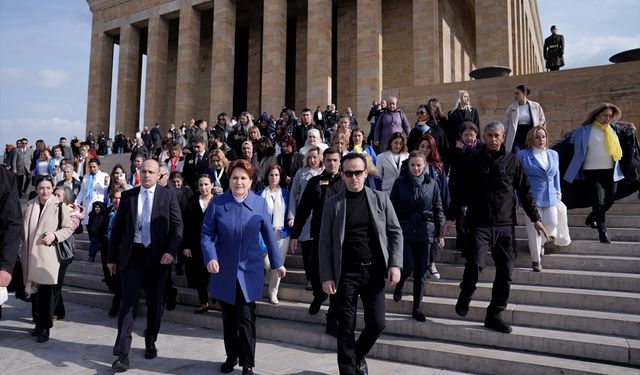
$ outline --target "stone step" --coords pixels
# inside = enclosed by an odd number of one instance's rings
[[[640,337],[640,316],[620,313],[589,311],[542,306],[533,306],[521,304],[516,305],[510,304],[504,315],[505,320],[514,324],[524,325],[547,329],[559,329],[611,335],[619,335],[627,337]],[[81,264],[85,262],[74,262],[70,267],[65,284],[99,290],[107,291],[105,284],[101,282],[102,278],[99,268],[92,264]],[[281,300],[293,301],[309,304],[313,298],[311,292],[305,290],[301,284],[291,283],[292,279],[305,279],[300,271],[291,271],[281,284],[279,294]],[[422,306],[424,313],[431,317],[448,318],[458,318],[454,311],[457,295],[450,298],[432,297],[428,292]],[[387,301],[387,310],[396,313],[407,313],[411,311],[411,304],[412,282],[407,282],[404,287],[405,296],[401,302],[397,303],[392,300],[391,289],[388,290]],[[195,291],[188,288],[185,278],[177,275],[174,279],[174,285],[180,289],[179,302],[185,304],[196,306],[198,301]],[[486,313],[486,302],[473,301],[471,310],[466,318],[477,321],[482,321]]]
[[[607,217],[610,215],[640,215],[640,202],[636,199],[635,201],[625,202],[627,203],[616,202],[607,212]],[[587,208],[579,208],[568,210],[568,215],[574,214],[587,216],[591,212],[591,208],[589,207]]]
[[[608,226],[614,228],[635,228],[640,230],[640,215],[619,215],[606,215],[606,221]],[[586,227],[585,224],[586,215],[569,212],[568,217],[567,215],[570,230],[575,227]],[[525,221],[525,216],[523,212],[519,212],[517,220],[520,225],[524,225]]]
[[[516,373],[521,374],[549,373],[554,374],[577,374],[581,373],[608,374],[632,374],[634,362],[638,357],[636,342],[630,343],[614,338],[609,342],[605,337],[574,334],[550,338],[548,332],[520,327],[516,327],[511,335],[504,335],[484,329],[480,324],[440,320],[418,323],[405,316],[387,314],[387,323],[385,331],[369,355],[374,358],[389,359],[420,365],[447,368],[457,371],[469,371],[496,374]],[[306,314],[306,306],[293,303],[276,306],[257,302],[257,337],[335,351],[335,339],[323,333],[321,314],[311,317]],[[179,306],[176,310],[165,313],[164,319],[207,328],[222,329],[221,315],[219,311],[211,311],[207,314],[197,315],[190,313],[192,309]],[[105,293],[93,292],[68,288],[65,292],[65,298],[71,302],[95,305],[106,308],[110,302],[110,296]],[[464,333],[467,339],[485,346],[488,342],[504,348],[481,347],[467,341],[460,343],[439,340],[435,337],[457,336]],[[535,353],[536,347],[526,347],[524,342],[540,342],[540,349],[564,352],[573,359]],[[598,353],[596,347],[611,354],[605,359],[610,363],[618,359],[625,361],[615,364],[598,363],[591,360],[605,357],[605,353]],[[285,317],[274,319],[267,315],[275,313],[293,317],[299,316],[305,320],[289,320]],[[583,360],[576,358],[581,353],[592,353],[594,357],[588,357]],[[358,314],[358,328],[362,327],[363,319],[362,314]],[[514,351],[507,343],[528,351]],[[582,339],[585,345],[572,344]],[[551,348],[547,345],[551,342],[556,344]],[[140,314],[144,314],[144,308],[142,304]]]

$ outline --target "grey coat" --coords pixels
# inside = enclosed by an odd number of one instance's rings
[[[342,259],[342,248],[345,230],[346,193],[343,191],[326,200],[324,207],[319,238],[324,239],[319,242],[319,273],[321,282],[332,281],[339,284]],[[365,187],[370,213],[375,222],[375,231],[382,250],[387,267],[395,266],[401,269],[403,264],[403,239],[402,230],[391,202],[387,194]]]

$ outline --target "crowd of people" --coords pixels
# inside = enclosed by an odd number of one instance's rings
[[[18,294],[33,302],[36,341],[47,342],[55,316],[65,318],[61,290],[69,260],[61,260],[52,249],[85,229],[90,237],[89,261],[101,254],[106,283],[114,295],[109,315],[118,318],[118,335],[113,350],[115,371],[126,371],[141,288],[146,294],[145,358],[154,359],[163,309],[175,309],[177,292],[171,274],[185,275],[189,286],[197,291],[199,304],[194,313],[201,314],[219,304],[222,312],[227,359],[219,370],[228,374],[239,362],[245,374],[251,374],[255,365],[256,327],[255,302],[263,298],[262,285],[268,285],[267,301],[277,306],[280,280],[286,275],[286,255],[301,252],[308,289],[314,296],[307,312],[314,316],[329,297],[326,332],[337,337],[339,371],[344,374],[367,373],[365,357],[385,325],[385,278],[393,289],[393,301],[402,300],[405,282],[413,277],[413,319],[423,323],[426,319],[422,305],[426,280],[441,278],[435,263],[455,222],[456,246],[467,260],[455,312],[465,317],[487,252],[491,251],[497,270],[484,326],[508,334],[512,328],[500,317],[507,304],[516,251],[515,241],[516,205],[524,208],[532,272],[541,272],[545,243],[556,237],[563,186],[577,179],[588,183],[591,211],[586,224],[598,230],[601,243],[610,243],[606,225],[606,212],[615,200],[617,182],[629,177],[630,155],[621,145],[620,109],[608,102],[596,107],[567,140],[573,152],[564,169],[559,153],[549,148],[548,125],[542,106],[529,98],[530,89],[521,84],[513,89],[514,102],[506,108],[503,121],[483,125],[467,91],[459,91],[449,112],[433,97],[417,108],[417,121],[412,128],[396,97],[373,102],[368,117],[370,132],[360,127],[350,108],[339,114],[334,105],[296,112],[285,107],[279,115],[241,113],[236,120],[221,112],[212,124],[203,119],[170,127],[163,137],[159,125],[139,131],[129,142],[121,132],[111,144],[102,133],[95,142],[91,131],[84,142],[62,138],[51,148],[39,139],[32,150],[24,137],[6,148],[0,202],[2,228],[17,227],[20,234],[1,233],[0,287],[8,285],[12,275]],[[101,170],[101,155],[131,151],[130,165],[117,165],[108,173]],[[354,333],[358,295],[365,311],[365,327],[357,341]],[[32,184],[35,189],[26,206],[17,204]],[[21,241],[20,274],[13,267]]]

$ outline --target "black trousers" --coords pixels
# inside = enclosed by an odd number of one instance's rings
[[[313,249],[313,241],[301,241],[300,244],[302,252],[303,264],[304,269],[306,278],[309,282],[311,279],[311,256]]]
[[[600,230],[606,230],[606,213],[611,207],[613,205],[617,186],[617,183],[613,181],[613,169],[601,169],[597,170],[583,170],[584,176],[590,187],[590,193],[592,205],[592,210],[594,214],[594,218]]]
[[[170,265],[162,265],[154,258],[150,248],[145,248],[141,245],[133,244],[130,261],[126,268],[120,272],[122,297],[118,318],[118,333],[115,344],[121,353],[128,355],[131,346],[132,334],[137,313],[141,289],[145,290],[147,313],[147,326],[145,332],[145,339],[155,342],[160,328],[161,320],[164,309],[164,299],[166,279]]]
[[[515,228],[511,226],[500,226],[496,227],[479,227],[471,228],[470,246],[463,254],[466,259],[463,280],[460,285],[462,296],[470,298],[474,293],[480,273],[485,266],[485,256],[490,250],[495,264],[496,272],[492,290],[492,298],[487,311],[487,316],[496,316],[506,309],[508,301],[512,279],[512,271],[515,264],[516,254]]]
[[[57,284],[53,285],[39,285],[36,294],[32,296],[31,302],[32,304],[32,316],[37,328],[53,328],[53,318],[54,312],[58,315],[64,315],[64,308],[61,291],[63,281],[66,274],[66,271],[70,262],[64,262],[60,264],[58,276]]]
[[[338,284],[335,305],[336,314],[338,321],[337,344],[337,357],[340,374],[347,374],[352,375],[356,374],[356,361],[366,356],[385,327],[385,272],[379,264],[374,263],[366,266],[360,265],[343,265],[340,278]],[[355,332],[357,317],[358,295],[363,304],[365,326],[357,340],[355,340]]]
[[[419,309],[424,295],[425,285],[427,277],[427,267],[430,262],[430,255],[432,246],[428,243],[424,242],[405,241],[403,257],[404,261],[400,280],[396,287],[401,289],[409,275],[413,274],[413,310]]]
[[[21,197],[25,194],[29,187],[29,185],[31,178],[29,174],[25,174],[27,175],[17,175],[18,183],[18,192],[20,197]]]
[[[246,302],[241,288],[238,282],[236,284],[236,301],[235,305],[219,301],[222,308],[224,344],[227,358],[234,359],[238,359],[240,366],[255,367],[256,330],[255,325],[256,317],[255,312],[256,302]]]
[[[323,290],[319,274],[319,256],[318,243],[315,239],[309,242],[312,242],[310,262],[310,272],[311,276],[310,280],[312,285],[314,299],[321,299],[323,300],[329,297],[329,306],[326,317],[327,325],[334,327],[337,323],[337,319],[334,311],[335,301],[335,296],[333,295],[328,296]]]

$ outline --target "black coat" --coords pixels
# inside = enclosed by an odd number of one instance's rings
[[[320,175],[313,177],[309,180],[298,205],[291,236],[292,239],[297,239],[300,235],[304,226],[310,215],[314,214],[311,219],[310,230],[311,237],[315,240],[318,240],[318,236],[322,219],[322,215],[325,201],[332,196],[344,190],[345,187],[340,174],[338,174],[332,178],[329,173],[325,171]]]
[[[615,200],[622,199],[632,194],[640,189],[640,147],[635,133],[631,124],[622,121],[618,121],[613,124],[613,128],[618,136],[623,153],[623,156],[619,163],[625,178],[617,183],[617,187],[615,196]],[[590,194],[590,188],[586,181],[581,179],[575,179],[571,184],[561,177],[562,202],[566,205],[568,209],[592,207],[592,200]],[[569,142],[575,130],[571,130],[549,147],[559,154],[559,164],[561,176],[565,174],[574,152],[574,145]]]
[[[445,220],[440,192],[439,190],[438,183],[427,175],[424,176],[424,181],[417,190],[410,175],[400,176],[395,182],[390,193],[390,198],[401,226],[404,240],[408,241],[433,243],[435,238],[440,232]]]
[[[282,153],[277,156],[277,164],[281,166],[283,170],[283,176],[281,176],[281,181],[285,181],[286,177],[290,177],[292,181],[299,168],[303,167],[303,156],[297,152],[290,153],[290,157],[285,157],[285,154]],[[287,184],[286,186],[289,191],[291,185]]]
[[[200,207],[199,199],[199,195],[193,195],[188,201],[183,213],[184,231],[180,248],[181,251],[185,249],[191,249],[192,258],[186,258],[185,267],[186,276],[189,287],[194,288],[206,287],[208,283],[210,276],[206,268],[202,251],[200,237],[205,214]]]
[[[546,60],[546,68],[551,69],[558,68],[564,66],[564,61],[563,57],[564,51],[564,39],[562,35],[557,34],[553,34],[545,39],[543,50],[544,59]]]
[[[448,113],[447,126],[445,129],[449,143],[450,147],[454,147],[456,143],[460,136],[460,130],[464,122],[469,121],[475,124],[480,130],[480,123],[478,111],[475,108],[471,107],[470,110],[466,110],[456,109]]]
[[[4,168],[0,168],[0,265],[0,269],[12,274],[17,257],[23,233],[23,224],[22,211],[18,194],[18,186],[17,177],[11,172]]]
[[[525,211],[532,222],[539,221],[540,216],[535,205],[528,178],[518,158],[513,154],[505,152],[504,144],[498,152],[490,152],[484,144],[478,152],[469,156],[459,172],[452,196],[451,205],[446,215],[448,220],[454,220],[461,207],[468,206],[467,219],[471,225],[485,227],[516,225],[515,204],[516,192]]]

